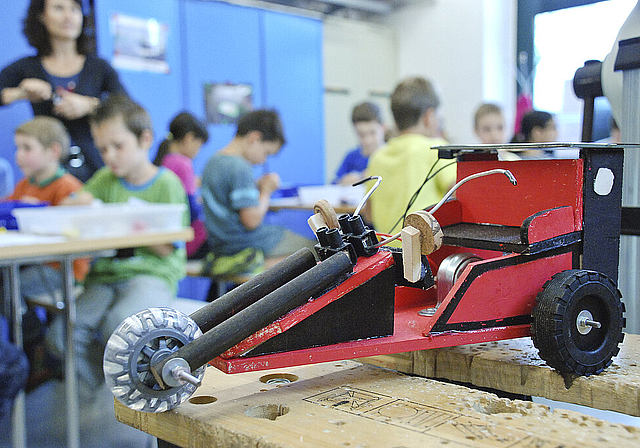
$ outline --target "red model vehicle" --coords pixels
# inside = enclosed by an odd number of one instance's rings
[[[156,413],[176,406],[194,392],[208,363],[228,373],[249,371],[530,336],[545,362],[559,371],[585,375],[599,373],[609,365],[623,338],[624,308],[617,286],[623,153],[621,145],[552,144],[557,149],[574,146],[580,148],[580,159],[497,161],[495,146],[441,146],[440,158],[457,158],[458,181],[477,174],[472,182],[459,186],[455,199],[446,200],[433,214],[432,231],[442,229],[442,246],[432,253],[419,255],[416,279],[406,280],[402,249],[379,246],[375,233],[364,226],[360,216],[341,215],[339,223],[318,229],[320,264],[310,251],[301,251],[187,317],[172,309],[154,308],[128,318],[112,336],[105,351],[104,366],[108,385],[120,401],[131,408]],[[433,237],[429,229],[419,228],[422,243]],[[490,175],[494,169],[508,175]],[[533,147],[519,144],[519,151]]]

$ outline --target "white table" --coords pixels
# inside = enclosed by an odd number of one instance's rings
[[[15,232],[0,233],[0,267],[3,271],[5,282],[5,288],[9,293],[10,300],[5,303],[6,316],[12,315],[12,335],[15,344],[22,348],[22,302],[20,296],[19,269],[21,265],[43,263],[54,261],[61,261],[64,280],[63,294],[66,330],[66,347],[73,347],[76,316],[74,288],[73,262],[75,259],[110,254],[117,249],[163,244],[179,241],[190,241],[193,237],[192,228],[186,228],[178,231],[138,233],[125,236],[88,239],[26,235]],[[65,381],[67,424],[67,447],[72,448],[79,448],[78,399],[75,350],[65,349]],[[26,447],[25,396],[22,391],[15,401],[12,412],[12,433],[13,446],[17,448]]]

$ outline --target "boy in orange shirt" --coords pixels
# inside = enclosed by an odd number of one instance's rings
[[[16,147],[16,161],[25,177],[19,181],[11,195],[6,199],[32,203],[48,202],[52,205],[58,205],[68,196],[82,187],[82,183],[78,179],[66,172],[60,162],[68,156],[70,144],[70,139],[65,129],[60,121],[52,117],[38,116],[16,128],[14,139]]]
[[[66,197],[82,188],[82,183],[63,168],[61,162],[69,155],[70,141],[68,133],[60,121],[52,117],[38,116],[16,128],[14,139],[16,150],[16,161],[25,177],[19,181],[11,195],[5,199],[35,204],[40,203],[47,203],[51,205],[59,205]],[[28,310],[23,302],[23,310],[27,310],[23,317],[25,328],[25,350],[30,361],[30,373],[26,388],[32,388],[56,373],[49,371],[54,368],[44,354],[41,342],[44,329],[35,316],[33,310]],[[40,264],[21,267],[20,273],[21,294],[22,298],[49,296],[54,304],[59,300],[55,297],[62,291],[62,278],[57,262],[45,265]],[[83,281],[89,267],[89,259],[74,261],[74,273],[77,281]]]
[[[82,183],[63,168],[61,162],[68,157],[70,146],[70,138],[63,124],[55,118],[44,116],[37,116],[33,119],[24,123],[16,129],[14,139],[16,147],[16,161],[25,177],[17,183],[13,193],[5,199],[37,204],[43,202],[52,205],[60,205],[64,199],[82,188]],[[49,288],[31,288],[32,285],[24,281],[23,296],[37,295],[52,291],[51,286],[61,285],[60,274],[56,271],[54,276],[45,275]],[[75,280],[82,281],[88,271],[89,265],[88,260],[79,260],[74,263]]]

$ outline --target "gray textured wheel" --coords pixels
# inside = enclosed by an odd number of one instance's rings
[[[150,369],[151,364],[160,360],[202,335],[200,328],[189,316],[173,309],[164,307],[145,310],[125,319],[109,338],[105,350],[103,366],[106,383],[116,398],[128,408],[145,412],[162,412],[175,407],[190,397],[196,391],[196,386],[184,381],[180,386],[163,389],[159,386]],[[206,365],[195,370],[192,375],[201,380],[204,374]]]

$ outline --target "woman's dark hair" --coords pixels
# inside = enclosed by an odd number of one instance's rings
[[[164,158],[169,152],[171,141],[182,141],[189,132],[191,132],[195,138],[201,139],[205,143],[208,141],[209,135],[205,124],[188,112],[182,112],[173,118],[169,126],[169,133],[162,142],[159,147],[153,163],[158,166],[160,166]]]
[[[49,33],[40,18],[44,11],[46,0],[31,0],[26,16],[23,23],[23,33],[27,39],[29,44],[37,50],[39,56],[47,56],[51,54],[52,50]],[[83,16],[83,23],[82,30],[76,41],[77,50],[80,54],[85,55],[93,52],[94,48],[93,41],[88,37],[86,32],[87,18]],[[82,0],[72,0],[76,2],[82,9]]]
[[[524,143],[531,142],[532,132],[535,127],[539,127],[544,128],[549,121],[553,119],[553,115],[544,111],[532,110],[524,115],[521,122],[521,129],[520,133],[515,135],[511,141],[513,143]]]

